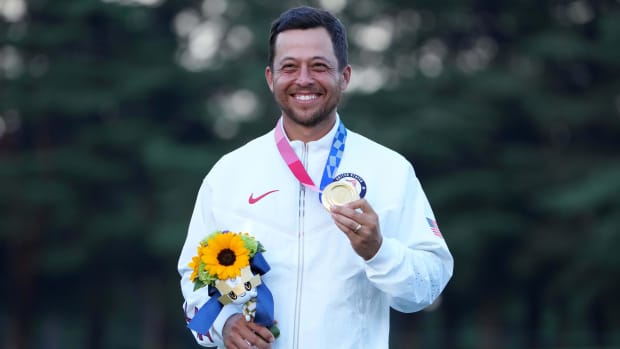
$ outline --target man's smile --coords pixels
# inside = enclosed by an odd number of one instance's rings
[[[320,98],[320,94],[314,93],[294,93],[296,94],[292,94],[292,96],[297,102],[304,103],[310,103],[315,101],[319,99]]]

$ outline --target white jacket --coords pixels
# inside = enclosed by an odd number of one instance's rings
[[[453,272],[453,259],[440,233],[428,223],[435,220],[432,210],[410,163],[397,153],[349,130],[344,153],[338,173],[352,173],[361,177],[368,188],[365,197],[378,215],[383,239],[380,251],[366,262],[354,252],[347,237],[335,224],[327,211],[319,202],[317,193],[307,189],[295,178],[278,152],[272,131],[221,158],[205,178],[199,190],[186,241],[178,261],[187,320],[208,300],[207,288],[194,292],[188,265],[200,241],[215,230],[246,232],[257,238],[267,250],[264,255],[272,269],[261,278],[274,295],[275,315],[281,334],[272,347],[278,349],[357,348],[388,349],[389,307],[404,312],[418,311],[431,304],[445,287]],[[299,141],[289,142],[316,184],[320,181],[337,124],[323,139],[305,144]],[[221,333],[224,322],[228,316],[239,310],[227,305],[219,315],[207,336],[193,334],[200,345],[223,347]]]

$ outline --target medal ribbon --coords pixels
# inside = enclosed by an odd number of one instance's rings
[[[317,187],[307,172],[304,166],[293,150],[286,137],[283,131],[282,121],[281,120],[275,128],[275,139],[277,147],[282,157],[295,177],[306,187],[319,193],[319,199],[321,199],[321,192],[327,185],[333,181],[343,155],[347,133],[347,131],[343,123],[339,122],[338,128],[334,136],[328,157],[324,168],[323,175],[321,180],[320,187]]]

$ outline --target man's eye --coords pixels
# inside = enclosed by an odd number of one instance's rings
[[[230,291],[228,295],[230,299],[235,300],[237,299],[237,295],[233,292],[235,291]]]

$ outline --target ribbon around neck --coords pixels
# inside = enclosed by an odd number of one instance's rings
[[[340,121],[335,135],[332,141],[332,145],[325,165],[320,185],[318,188],[307,172],[303,164],[294,151],[289,143],[283,130],[282,120],[281,118],[274,131],[274,135],[277,147],[283,159],[286,163],[292,173],[302,185],[314,191],[319,193],[319,200],[321,200],[321,193],[324,188],[333,181],[344,152],[347,134],[347,130],[343,123]]]

